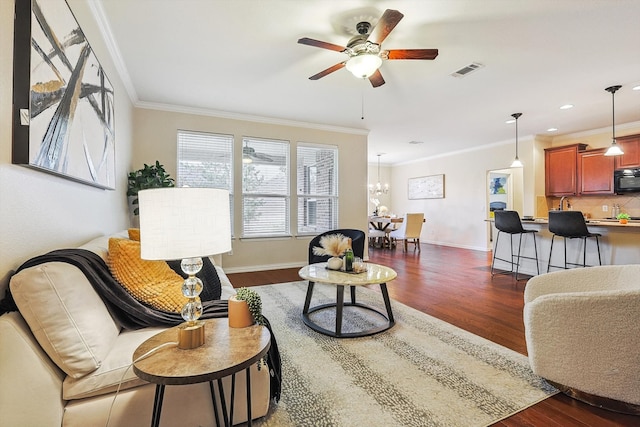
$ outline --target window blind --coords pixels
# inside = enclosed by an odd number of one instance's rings
[[[244,237],[265,237],[290,235],[290,229],[289,218],[290,214],[289,155],[290,145],[288,141],[273,140],[247,137],[243,137],[243,161],[243,179],[242,183],[243,201],[243,220],[242,233]]]
[[[338,228],[338,150],[336,146],[327,145],[299,143],[297,149],[297,189],[298,203],[297,210],[298,214],[297,221],[298,234],[316,234]]]
[[[230,199],[231,229],[233,229],[233,145],[234,139],[233,135],[219,134],[179,130],[177,136],[177,186],[182,187],[214,188],[225,189],[229,191]]]

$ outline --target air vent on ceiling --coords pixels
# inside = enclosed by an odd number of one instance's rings
[[[457,70],[451,74],[451,76],[459,78],[463,77],[485,66],[483,64],[477,63],[474,62]]]

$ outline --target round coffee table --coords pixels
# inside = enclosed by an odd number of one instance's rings
[[[309,281],[302,317],[305,324],[312,329],[326,335],[339,338],[347,338],[367,336],[379,333],[392,327],[395,323],[386,284],[397,277],[397,273],[389,267],[371,263],[367,263],[367,271],[362,273],[354,273],[327,269],[327,262],[308,265],[300,269],[298,273],[301,278]],[[354,306],[377,313],[387,321],[383,325],[361,331],[342,333],[343,310],[344,306]],[[386,311],[386,315],[375,308],[356,301],[355,287],[372,284],[379,284],[381,289]],[[315,282],[334,285],[337,287],[336,302],[310,307]],[[336,323],[335,330],[326,329],[314,322],[309,315],[317,311],[336,307]],[[350,286],[350,302],[344,302],[344,286]]]
[[[133,370],[139,378],[156,384],[156,389],[151,426],[159,425],[165,385],[179,385],[209,382],[215,416],[217,426],[220,422],[215,397],[213,381],[217,380],[221,406],[225,426],[232,425],[235,390],[235,373],[246,370],[247,409],[248,425],[251,425],[251,402],[250,367],[265,356],[270,346],[270,332],[266,327],[255,325],[244,328],[229,328],[227,317],[205,320],[205,344],[197,348],[183,350],[174,345],[162,348],[140,360],[139,358],[157,347],[169,342],[177,343],[179,326],[168,329],[148,339],[137,348],[133,355]],[[228,416],[221,379],[232,374],[232,385],[230,411]]]

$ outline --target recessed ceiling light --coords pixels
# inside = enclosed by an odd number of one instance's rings
[[[567,104],[563,105],[559,108],[562,110],[570,109],[574,107],[574,105],[572,104]]]
[[[513,119],[511,119],[504,122],[507,124],[511,124],[515,123],[515,120]]]
[[[637,85],[633,87],[632,86],[632,90],[636,91],[640,91],[640,85]]]
[[[553,127],[549,128],[546,130],[549,132],[554,132],[558,130],[557,128]]]

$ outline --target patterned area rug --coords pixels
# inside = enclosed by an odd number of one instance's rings
[[[338,339],[319,334],[303,324],[301,313],[305,298],[306,281],[282,284],[253,287],[262,297],[264,313],[270,321],[277,337],[282,359],[283,383],[281,401],[270,409],[270,414],[253,425],[274,426],[487,426],[524,409],[558,392],[530,371],[527,358],[522,355],[392,300],[396,325],[387,331],[370,337]],[[385,320],[370,311],[345,307],[343,331],[368,327]],[[316,284],[312,306],[335,301],[336,286]],[[365,288],[357,288],[357,301],[372,305],[385,312],[381,294]],[[335,309],[327,309],[315,314],[314,320],[333,330],[335,325]],[[345,289],[345,301],[349,295]]]

